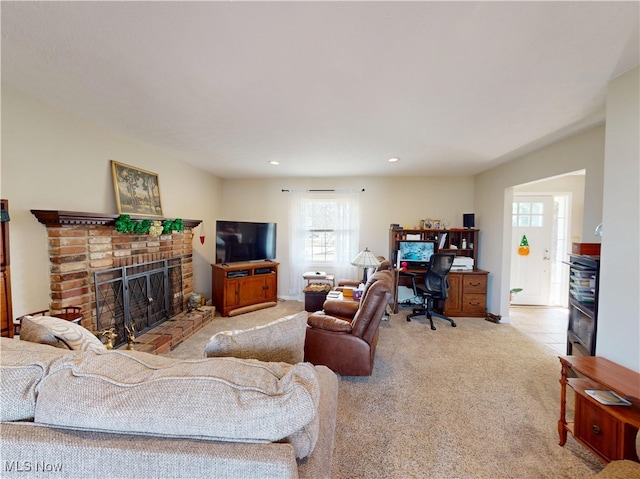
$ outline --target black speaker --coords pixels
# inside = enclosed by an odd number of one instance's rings
[[[463,227],[466,228],[474,228],[475,224],[474,214],[463,214]]]

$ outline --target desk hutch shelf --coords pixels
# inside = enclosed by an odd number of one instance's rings
[[[484,317],[486,313],[486,304],[488,272],[477,268],[478,259],[479,229],[421,229],[413,230],[401,228],[391,228],[389,240],[389,258],[395,260],[400,241],[435,241],[435,253],[446,253],[473,258],[474,262],[474,269],[467,271],[451,271],[449,275],[449,290],[448,297],[443,306],[443,313],[448,316],[459,317]],[[396,281],[394,299],[394,312],[398,313],[397,290],[398,285],[408,285],[396,270]],[[419,274],[425,271],[408,267],[407,271]],[[423,281],[423,277],[417,276],[415,281]]]

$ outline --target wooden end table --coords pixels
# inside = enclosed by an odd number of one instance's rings
[[[640,374],[604,358],[596,356],[577,357],[573,356],[559,357],[561,365],[561,387],[560,418],[558,422],[558,430],[560,438],[560,447],[565,445],[568,431],[576,440],[592,452],[605,463],[615,460],[624,459],[639,461],[635,448],[635,441],[640,425]],[[632,403],[630,406],[616,405],[604,405],[586,393],[585,390],[610,390]],[[567,421],[566,412],[566,398],[567,386],[575,391],[575,406],[573,422]]]

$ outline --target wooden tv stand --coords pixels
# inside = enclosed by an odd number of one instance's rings
[[[560,418],[558,422],[559,444],[563,447],[567,439],[567,432],[571,433],[578,442],[587,448],[605,463],[621,459],[639,460],[635,450],[635,440],[640,424],[640,374],[599,356],[568,356],[559,358],[562,366],[560,383],[561,391]],[[604,405],[584,392],[589,389],[598,390],[610,390],[631,402],[632,406],[612,405]],[[566,396],[567,386],[575,391],[574,422],[568,422],[566,415]]]
[[[241,262],[225,264],[212,264],[212,301],[217,310],[221,312],[221,316],[231,316],[267,307],[275,306],[277,302],[277,281],[278,263],[270,261],[262,261],[260,262]]]

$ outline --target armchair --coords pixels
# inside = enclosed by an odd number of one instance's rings
[[[393,284],[393,275],[391,271],[376,271],[368,280],[359,303],[354,301],[326,300],[323,306],[323,310],[312,314],[308,319],[305,346],[305,360],[315,365],[325,365],[335,372],[344,376],[366,376],[371,375],[374,363],[375,351],[379,335],[379,326],[392,294]]]

